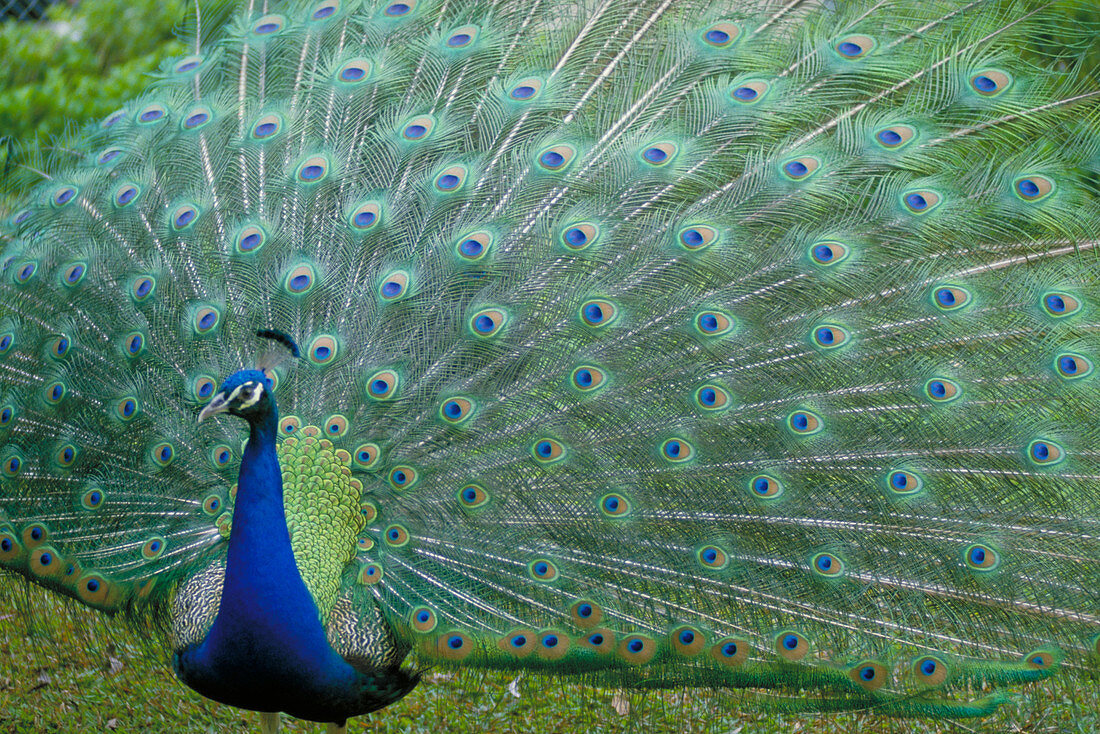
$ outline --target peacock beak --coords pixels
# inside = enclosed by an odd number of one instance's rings
[[[207,405],[203,408],[199,414],[197,422],[201,423],[209,416],[221,413],[227,412],[229,407],[229,400],[227,395],[223,392],[215,395]]]

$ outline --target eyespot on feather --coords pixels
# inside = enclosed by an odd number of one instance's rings
[[[800,436],[807,436],[815,434],[824,429],[824,422],[822,418],[813,412],[806,410],[797,410],[788,415],[785,422],[788,429],[793,433]]]
[[[901,196],[901,202],[903,206],[909,213],[919,216],[927,214],[938,207],[941,202],[941,197],[937,192],[927,189],[904,191]]]
[[[771,85],[767,82],[763,80],[748,79],[732,86],[729,93],[730,99],[739,105],[748,106],[754,105],[763,100],[771,89]]]
[[[458,257],[465,261],[475,262],[484,258],[490,250],[495,239],[489,231],[475,231],[460,238],[455,247],[455,251]]]
[[[990,98],[998,96],[1012,85],[1013,79],[1007,72],[992,68],[981,70],[971,75],[969,79],[970,88],[982,97]]]
[[[797,182],[806,180],[814,176],[821,166],[821,162],[816,156],[802,156],[785,161],[781,166],[781,174],[788,180]]]
[[[730,21],[720,21],[710,25],[702,30],[700,34],[700,38],[704,44],[710,47],[718,49],[723,49],[728,48],[734,44],[741,35],[742,32],[740,26]]]
[[[593,365],[581,365],[574,369],[571,375],[571,383],[574,388],[584,393],[594,392],[605,385],[608,377],[606,372],[602,369]]]
[[[370,376],[367,381],[367,396],[375,400],[387,400],[395,398],[400,384],[400,379],[398,373],[391,369],[385,369],[377,372]]]
[[[559,241],[566,250],[573,251],[582,251],[597,241],[600,235],[600,228],[595,222],[577,222],[566,226],[561,233]]]
[[[538,463],[547,464],[554,463],[564,458],[565,454],[565,447],[555,439],[549,438],[538,439],[532,446],[531,451],[532,455]]]
[[[809,641],[805,636],[797,632],[790,630],[786,630],[776,635],[774,643],[774,649],[782,658],[790,662],[796,662],[802,660],[807,654],[809,650]]]
[[[872,660],[864,660],[849,668],[848,673],[849,678],[859,686],[869,692],[876,691],[889,681],[889,671],[883,664]]]

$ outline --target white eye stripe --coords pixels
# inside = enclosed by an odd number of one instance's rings
[[[243,409],[253,406],[261,399],[264,389],[262,383],[257,383],[253,392],[250,398],[241,404],[240,408]],[[235,396],[241,389],[240,386],[234,393]]]

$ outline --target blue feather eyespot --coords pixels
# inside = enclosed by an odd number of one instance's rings
[[[728,391],[718,385],[712,384],[707,384],[698,388],[693,395],[693,399],[696,406],[701,409],[707,411],[721,411],[730,407],[731,401],[731,397]]]
[[[286,21],[281,15],[272,14],[263,16],[253,23],[251,27],[252,33],[257,36],[266,37],[277,34],[284,28]]]
[[[442,193],[453,193],[461,189],[468,174],[466,167],[461,165],[454,165],[447,168],[437,175],[434,181],[434,186],[436,190]]]
[[[600,512],[605,516],[611,518],[623,518],[630,514],[632,508],[628,499],[622,494],[615,492],[611,492],[600,497],[598,504]]]
[[[582,365],[573,370],[571,374],[571,384],[578,390],[585,392],[591,392],[600,388],[605,385],[607,378],[607,373],[600,368],[593,365]]]
[[[903,470],[896,470],[889,473],[887,477],[887,486],[890,492],[895,495],[911,495],[915,494],[921,490],[923,486],[923,480],[917,475],[911,472]]]
[[[502,309],[496,308],[488,308],[475,312],[471,317],[469,323],[470,328],[473,334],[480,337],[491,337],[497,335],[507,322],[507,314]]]
[[[383,279],[379,287],[379,295],[382,300],[390,302],[398,300],[408,295],[410,290],[410,277],[407,271],[399,270],[386,275]]]
[[[296,296],[300,296],[309,292],[315,284],[316,280],[316,274],[312,266],[306,262],[295,266],[290,269],[284,279],[284,290],[291,295]]]
[[[9,452],[7,456],[0,463],[0,473],[7,477],[12,478],[18,476],[21,472],[25,463],[21,455],[16,452]]]
[[[970,76],[969,81],[971,89],[981,96],[989,98],[998,96],[1012,85],[1013,80],[1011,76],[1005,72],[995,69],[984,69]]]
[[[924,396],[936,403],[948,403],[958,398],[961,394],[961,388],[959,384],[949,379],[940,377],[935,377],[924,383],[923,390]]]
[[[748,486],[751,494],[755,498],[768,500],[775,499],[782,495],[784,489],[782,483],[774,477],[762,474],[756,476],[749,480]]]
[[[461,259],[472,262],[481,260],[489,251],[495,240],[491,232],[486,231],[477,231],[460,238],[455,248],[456,253]]]
[[[353,454],[353,460],[357,468],[367,470],[373,469],[380,457],[380,449],[377,444],[371,443],[365,443],[357,447]]]
[[[589,326],[597,328],[605,327],[615,321],[618,316],[618,310],[615,305],[609,301],[602,299],[595,299],[586,302],[581,306],[579,314],[582,322]]]
[[[577,222],[567,226],[562,230],[559,242],[569,251],[581,251],[596,242],[600,235],[600,227],[594,222]]]
[[[138,111],[136,118],[137,123],[147,125],[157,123],[167,118],[168,111],[166,107],[160,104],[154,103],[145,107]]]
[[[876,47],[876,42],[871,37],[864,35],[849,35],[836,42],[833,47],[839,57],[845,60],[857,60],[863,58]]]
[[[694,458],[695,454],[694,448],[690,443],[679,437],[667,439],[660,445],[660,455],[667,461],[677,464],[687,462]]]
[[[330,439],[342,438],[349,430],[349,422],[347,418],[341,414],[334,414],[325,419],[323,431],[326,437]]]
[[[791,181],[802,181],[811,177],[817,172],[821,165],[820,161],[817,157],[811,156],[803,156],[785,161],[781,167],[781,172],[784,177]]]
[[[972,297],[968,290],[958,285],[943,285],[933,288],[932,293],[933,304],[938,309],[945,312],[955,311],[963,308],[971,303]]]
[[[810,561],[810,566],[813,573],[819,576],[827,578],[835,578],[841,576],[844,572],[845,566],[842,560],[835,555],[823,552],[813,556]]]
[[[138,416],[141,412],[140,403],[137,398],[131,396],[127,396],[120,399],[115,403],[114,412],[117,417],[123,421],[127,422]]]
[[[141,550],[142,557],[146,560],[154,560],[162,554],[166,546],[166,542],[164,538],[159,536],[151,538],[144,543]]]
[[[437,616],[435,612],[427,607],[422,606],[411,609],[410,616],[410,624],[416,632],[426,633],[433,631],[437,624]]]
[[[172,229],[179,231],[191,228],[199,216],[199,210],[194,204],[184,204],[177,207],[173,212],[170,219]]]
[[[11,349],[15,342],[14,334],[11,332],[7,332],[0,335],[0,356],[7,354]]]
[[[372,375],[367,381],[367,396],[375,400],[386,400],[393,399],[396,395],[400,382],[398,373],[391,369],[384,369]]]
[[[263,247],[267,239],[267,235],[263,228],[251,224],[243,227],[239,230],[234,240],[234,245],[235,251],[239,254],[246,255],[253,254]]]
[[[618,655],[628,664],[640,665],[649,662],[655,656],[657,649],[656,641],[648,637],[638,634],[632,634],[625,637],[620,643],[617,649]]]
[[[64,359],[70,352],[72,344],[70,339],[64,335],[59,335],[54,337],[48,342],[47,353],[51,358],[58,359]]]
[[[191,131],[199,129],[208,124],[213,119],[213,113],[208,107],[197,107],[184,114],[181,124],[181,128],[186,131]]]
[[[402,2],[393,3],[387,6],[384,11],[384,15],[393,18],[397,18],[405,16],[412,12],[416,5],[415,0],[406,0]]]
[[[734,638],[723,638],[710,648],[710,657],[725,665],[731,667],[735,667],[743,663],[748,657],[750,646],[746,641]]]
[[[309,15],[310,20],[316,21],[329,19],[339,12],[340,8],[340,4],[339,0],[325,0],[314,5]]]
[[[889,679],[889,671],[883,664],[870,660],[866,660],[858,663],[848,669],[848,675],[850,679],[866,691],[871,692],[877,690],[887,683]]]
[[[682,656],[693,657],[701,653],[706,645],[705,635],[697,628],[685,625],[675,628],[670,632],[669,636],[673,649]]]
[[[69,184],[65,184],[54,190],[50,197],[50,202],[53,207],[60,208],[72,202],[76,197],[79,191],[77,187]]]
[[[114,147],[109,147],[102,151],[96,160],[97,165],[104,166],[117,161],[123,154],[122,148]]]
[[[1046,292],[1041,298],[1041,305],[1048,316],[1055,318],[1059,318],[1072,315],[1078,312],[1082,307],[1082,302],[1075,296],[1065,292]]]
[[[715,228],[705,225],[700,224],[682,228],[677,235],[677,241],[683,248],[689,251],[697,251],[705,249],[714,243],[719,237],[719,233]]]
[[[366,81],[370,78],[373,68],[371,62],[365,59],[357,58],[344,63],[336,72],[336,78],[338,82],[347,85],[352,85],[359,84]]]
[[[55,381],[46,385],[43,392],[43,397],[46,402],[51,405],[58,405],[64,398],[68,392],[66,384],[61,381]]]
[[[6,429],[11,425],[15,417],[15,409],[11,404],[0,406],[0,429]]]
[[[311,343],[307,353],[311,363],[317,366],[326,366],[332,363],[335,359],[338,353],[339,349],[338,341],[334,336],[322,334],[315,337]]]
[[[283,122],[280,116],[273,114],[262,115],[253,125],[250,134],[252,139],[259,141],[266,141],[276,136],[282,129]]]
[[[1032,175],[1018,178],[1013,183],[1013,192],[1019,198],[1028,202],[1038,202],[1048,197],[1055,189],[1054,181],[1042,175]]]
[[[694,322],[696,330],[701,334],[708,337],[719,336],[724,336],[732,331],[734,322],[732,318],[728,315],[718,311],[704,311],[696,315]]]
[[[15,282],[19,284],[24,284],[30,281],[37,271],[37,262],[33,261],[28,261],[23,263],[15,270],[14,277]]]
[[[902,124],[898,124],[877,130],[874,134],[874,140],[881,147],[890,150],[896,150],[907,146],[917,135],[917,130],[913,126]]]
[[[489,503],[490,497],[484,488],[477,484],[467,484],[458,490],[457,497],[461,506],[466,509],[476,509],[484,506]]]
[[[479,27],[475,25],[469,25],[454,29],[447,37],[445,44],[448,49],[464,49],[469,47],[476,42],[480,33]]]
[[[727,48],[731,46],[741,34],[741,28],[737,25],[729,21],[720,21],[709,26],[702,31],[700,37],[704,44],[716,48]]]
[[[204,57],[200,55],[192,55],[183,58],[175,63],[172,68],[173,73],[180,74],[189,74],[197,70],[204,60]]]
[[[58,449],[54,456],[54,460],[57,465],[62,468],[69,468],[75,463],[78,456],[78,450],[73,444],[66,444]]]
[[[376,201],[366,201],[356,207],[348,216],[348,223],[355,230],[361,232],[367,231],[376,225],[381,221],[382,213],[382,207],[380,203]]]
[[[1056,356],[1054,362],[1057,373],[1063,378],[1067,380],[1073,380],[1085,378],[1093,372],[1094,367],[1092,362],[1082,355],[1070,353],[1063,353]]]
[[[533,630],[527,629],[519,629],[509,633],[498,642],[498,647],[516,658],[523,658],[529,655],[534,649],[536,636]],[[558,641],[555,638],[554,643]]]
[[[228,467],[233,457],[233,452],[229,446],[223,444],[214,446],[210,451],[209,456],[211,462],[215,469],[222,469]]]
[[[554,563],[546,559],[538,559],[529,564],[528,569],[530,576],[534,579],[540,581],[547,582],[555,580],[558,576],[558,571]]]
[[[279,428],[279,433],[284,436],[296,434],[301,428],[302,424],[300,418],[291,414],[280,419]]]
[[[999,564],[999,556],[993,548],[983,544],[973,544],[966,548],[964,552],[964,561],[969,569],[979,571],[990,571],[996,569]]]
[[[15,213],[11,219],[12,225],[19,225],[27,221],[30,217],[32,213],[30,209],[23,209]]]
[[[845,345],[850,341],[851,337],[850,333],[844,328],[835,324],[822,324],[815,327],[811,334],[811,340],[815,347],[825,350],[829,350],[838,348]]]
[[[192,396],[197,402],[202,403],[209,401],[213,396],[216,389],[216,384],[213,378],[207,375],[198,375],[192,382],[191,390]]]
[[[121,209],[129,206],[138,200],[142,192],[141,188],[135,184],[131,183],[124,183],[116,189],[111,201],[115,207]]]
[[[161,467],[166,467],[170,465],[175,457],[175,453],[173,445],[168,442],[160,442],[152,447],[150,451],[150,457],[155,464]]]
[[[1057,653],[1057,649],[1053,652],[1049,650],[1044,650],[1040,649],[1029,653],[1023,656],[1023,660],[1029,668],[1037,670],[1048,670],[1061,662],[1061,657]]]
[[[577,154],[577,149],[573,146],[565,143],[552,146],[541,151],[536,158],[537,165],[544,170],[554,172],[563,170],[569,166]]]
[[[134,301],[139,303],[144,301],[154,294],[156,286],[156,279],[148,275],[138,277],[131,283],[130,290],[130,294]]]
[[[387,528],[384,533],[385,542],[392,547],[401,547],[405,545],[409,542],[409,534],[406,528],[399,524],[394,524]]]
[[[1043,439],[1037,439],[1030,442],[1027,447],[1026,452],[1027,458],[1034,464],[1041,466],[1048,466],[1055,465],[1063,461],[1066,457],[1065,451],[1057,444],[1051,441]]]
[[[941,202],[941,197],[937,192],[925,189],[904,192],[901,196],[901,201],[905,209],[912,214],[917,215],[923,215],[928,213],[938,207]]]
[[[455,397],[445,401],[440,408],[440,418],[446,422],[452,424],[459,424],[464,422],[470,418],[473,412],[474,404],[471,399],[463,397]]]
[[[790,431],[796,435],[805,436],[816,434],[824,429],[824,422],[821,417],[814,413],[807,410],[798,410],[791,413],[786,417],[785,424]]]
[[[716,545],[704,545],[696,550],[696,558],[699,563],[706,568],[712,570],[720,570],[726,568],[729,563],[729,557],[727,553]]]
[[[819,241],[810,246],[808,254],[812,262],[817,265],[829,267],[837,264],[846,260],[850,253],[850,248],[846,245],[840,242],[833,240]]]
[[[675,159],[678,153],[678,146],[674,143],[670,141],[661,141],[645,146],[640,152],[640,157],[642,162],[647,165],[655,167],[660,167],[669,163]]]
[[[768,82],[761,80],[753,80],[749,79],[742,82],[731,87],[729,94],[731,99],[735,102],[741,105],[754,105],[763,100],[770,90],[771,86]]]
[[[554,439],[548,438],[544,438],[535,442],[530,451],[537,462],[544,464],[556,463],[565,457],[565,449],[563,445]]]
[[[95,510],[102,506],[105,499],[105,493],[97,487],[88,490],[81,496],[81,504],[84,509],[91,510]]]
[[[375,541],[368,537],[359,537],[356,542],[357,552],[368,552],[375,547]]]
[[[509,90],[509,96],[512,100],[522,102],[528,102],[537,98],[542,90],[543,82],[537,78],[529,78],[520,81]]]
[[[116,124],[124,118],[126,113],[124,109],[120,109],[108,115],[101,123],[101,127],[105,129],[110,127]]]
[[[581,599],[570,605],[569,614],[573,623],[578,627],[584,629],[588,629],[600,623],[603,617],[603,610],[601,606],[595,602],[589,599]]]
[[[796,662],[805,657],[809,650],[809,642],[807,638],[798,632],[788,630],[779,633],[775,638],[774,646],[777,653],[786,660],[792,662]]]
[[[915,661],[913,666],[913,670],[917,680],[926,685],[931,686],[937,686],[943,684],[947,678],[948,672],[948,667],[942,660],[935,656],[928,655],[920,658]]]
[[[417,471],[412,466],[403,465],[393,467],[388,476],[389,482],[393,488],[400,491],[408,489],[415,485],[419,478]]]
[[[436,123],[435,119],[430,115],[419,115],[409,120],[402,129],[402,138],[407,141],[421,141],[430,137]]]
[[[210,306],[204,306],[197,309],[194,314],[192,322],[192,329],[196,335],[206,335],[215,331],[220,323],[220,312],[217,308]]]
[[[329,163],[326,157],[321,155],[314,155],[305,159],[298,167],[296,171],[296,177],[299,182],[307,184],[315,184],[321,181],[327,176],[329,168]]]
[[[358,576],[359,583],[366,585],[374,585],[380,583],[384,576],[384,571],[382,567],[375,563],[366,563],[361,566]]]
[[[473,643],[466,634],[459,632],[451,632],[440,636],[436,645],[436,651],[439,656],[452,661],[458,661],[464,659],[473,651],[474,647]]]
[[[202,510],[207,516],[215,516],[219,515],[223,508],[224,502],[220,495],[212,494],[203,499]]]

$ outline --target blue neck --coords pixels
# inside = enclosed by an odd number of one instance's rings
[[[181,652],[176,659],[177,672],[183,681],[206,696],[243,708],[265,711],[286,711],[300,717],[323,721],[339,721],[360,711],[349,711],[349,697],[358,698],[357,683],[361,676],[330,647],[316,604],[301,577],[292,551],[284,511],[282,478],[276,451],[278,412],[270,399],[271,411],[250,421],[250,436],[242,459],[223,587],[218,614],[204,641]]]

